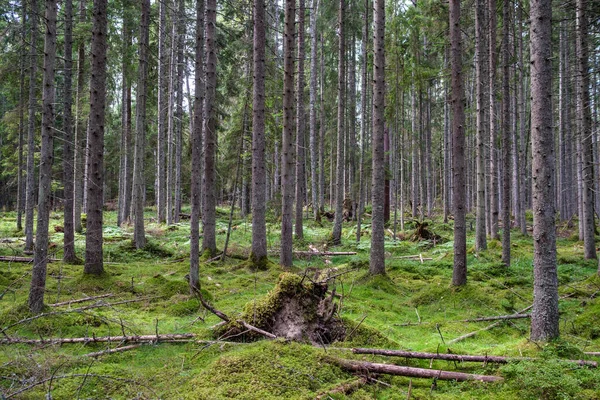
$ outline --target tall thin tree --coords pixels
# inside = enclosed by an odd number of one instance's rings
[[[267,253],[266,228],[266,173],[265,150],[265,50],[266,44],[265,21],[265,0],[254,0],[254,33],[253,44],[254,48],[253,59],[254,76],[253,81],[253,119],[252,124],[253,128],[252,139],[252,244],[251,261],[256,265],[262,265],[266,261]]]
[[[216,251],[216,233],[215,229],[216,223],[216,112],[215,108],[216,90],[216,64],[217,60],[216,53],[216,22],[217,0],[207,0],[206,4],[205,37],[206,65],[206,82],[204,106],[204,120],[203,124],[204,144],[204,166],[203,189],[204,198],[203,209],[203,236],[202,247],[203,251],[208,251],[212,256]]]
[[[466,171],[465,148],[465,98],[463,80],[462,43],[460,17],[460,0],[450,0],[449,22],[451,51],[450,56],[452,73],[451,78],[452,130],[452,169],[453,173],[452,200],[454,215],[454,263],[452,284],[457,286],[466,284],[467,280],[466,235],[466,225],[465,221],[466,207]]]
[[[204,70],[203,66],[204,58],[204,0],[196,0],[195,63],[195,83],[194,104],[193,127],[191,134],[191,150],[192,154],[191,165],[192,170],[191,179],[191,215],[190,222],[191,226],[190,241],[190,276],[189,285],[192,293],[200,289],[199,276],[199,231],[201,200],[201,182],[202,176],[201,172],[202,156],[202,130],[203,126],[202,122],[204,93]]]
[[[297,38],[298,42],[297,55],[297,85],[296,94],[297,98],[296,119],[296,185],[295,200],[296,204],[295,213],[295,234],[297,239],[303,239],[303,208],[306,188],[305,179],[305,125],[304,88],[305,84],[304,73],[305,43],[305,0],[299,0],[297,12],[298,16]]]
[[[385,42],[385,0],[375,0],[373,20],[374,25],[373,44],[374,63],[373,82],[373,101],[372,176],[372,229],[370,263],[369,273],[373,275],[385,273],[384,228],[384,204],[385,166],[384,143],[384,118],[385,96],[385,56],[384,52]]]
[[[509,81],[510,77],[509,26],[510,5],[509,0],[503,0],[503,26],[502,49],[502,68],[503,72],[502,81],[502,167],[503,174],[502,201],[502,221],[503,225],[502,242],[502,260],[505,266],[510,266],[511,249],[510,234],[510,229],[511,225],[510,214],[511,184],[511,135],[510,100]]]
[[[312,8],[310,16],[310,28],[311,51],[310,60],[309,107],[309,130],[310,134],[309,139],[311,174],[311,194],[313,209],[314,220],[319,222],[320,218],[318,184],[317,127],[317,80],[318,76],[317,69],[317,18],[320,0],[312,0]]]
[[[284,77],[283,100],[283,126],[281,158],[282,215],[281,236],[281,245],[280,264],[285,267],[291,267],[293,246],[292,216],[294,195],[294,160],[295,156],[293,136],[294,101],[294,28],[295,0],[285,0],[284,33]]]
[[[338,14],[338,37],[339,42],[338,51],[338,101],[337,124],[336,168],[335,191],[335,209],[333,230],[331,240],[332,244],[340,244],[341,242],[343,215],[343,207],[345,186],[344,183],[345,158],[344,144],[345,140],[345,95],[346,79],[345,57],[346,53],[345,46],[345,0],[340,0]]]
[[[134,150],[133,189],[133,198],[132,203],[134,218],[134,243],[137,249],[145,247],[146,241],[144,223],[144,206],[145,194],[144,163],[146,120],[147,84],[148,69],[149,37],[150,0],[143,0],[141,4],[140,34],[139,41],[139,59],[138,78],[136,98],[136,126]]]
[[[48,246],[48,231],[51,202],[51,188],[53,157],[54,125],[55,73],[56,47],[56,30],[57,8],[56,0],[45,0],[45,16],[44,21],[45,29],[42,100],[42,122],[39,181],[38,210],[35,253],[29,297],[29,308],[32,313],[38,313],[42,312],[45,289]]]
[[[90,95],[90,117],[89,121],[88,150],[87,201],[86,208],[87,212],[86,253],[84,272],[92,274],[100,274],[104,271],[103,266],[103,212],[104,190],[104,142],[105,120],[106,90],[107,42],[108,31],[107,26],[107,0],[94,0],[91,53],[92,57],[91,66]]]
[[[531,131],[533,160],[532,165],[532,180],[534,256],[534,300],[531,321],[531,340],[549,340],[559,336],[558,285],[556,258],[555,210],[554,191],[555,168],[553,127],[552,120],[552,74],[551,27],[552,9],[551,0],[532,0],[530,8],[531,100]]]
[[[64,262],[71,263],[76,261],[74,233],[73,188],[73,169],[72,167],[74,158],[73,143],[72,93],[72,71],[73,67],[72,52],[73,40],[72,42],[73,9],[72,0],[65,0],[64,5],[64,103],[63,129],[64,133],[63,150],[63,175],[64,197],[64,221],[63,258]]]

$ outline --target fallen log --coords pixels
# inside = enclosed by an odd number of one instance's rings
[[[510,362],[519,361],[535,361],[540,359],[529,357],[512,357],[480,355],[464,355],[458,354],[436,353],[416,352],[397,350],[378,349],[368,348],[353,348],[352,351],[355,354],[368,354],[386,356],[390,356],[419,359],[435,359],[451,361],[466,362],[481,362],[485,363],[489,362],[505,364]],[[598,363],[594,361],[578,360],[560,360],[567,362],[576,363],[583,366],[597,367]]]
[[[584,352],[585,355],[596,356],[600,356],[600,352]]]
[[[341,252],[323,251],[318,252],[310,251],[294,251],[293,254],[295,256],[305,257],[316,256],[338,256],[355,255],[358,253],[356,252],[349,251],[345,252]]]
[[[61,302],[52,304],[48,304],[49,307],[56,307],[66,305],[70,305],[72,304],[85,302],[103,298],[113,297],[115,295],[111,293],[107,293],[109,294],[104,294],[96,296],[94,296],[78,299]]]
[[[463,320],[460,322],[478,322],[491,321],[502,320],[521,319],[530,318],[532,314],[524,314],[518,313],[520,314],[501,315],[499,316],[483,317]]]
[[[33,263],[34,259],[29,257],[9,256],[0,256],[0,262],[10,262],[29,263]],[[60,259],[52,258],[47,258],[48,263],[49,262],[57,262],[61,261]]]
[[[141,346],[141,344],[135,344],[131,345],[125,346],[109,349],[101,351],[89,353],[84,355],[86,357],[92,357],[96,358],[103,355],[116,353],[118,352],[122,352],[130,350],[137,348]]]
[[[492,329],[501,324],[502,321],[498,321],[486,327],[466,334],[458,337],[449,341],[448,344],[452,344],[474,336],[481,332],[483,332]]]
[[[503,378],[498,376],[481,375],[457,372],[419,368],[401,366],[395,365],[357,361],[333,358],[328,359],[344,369],[355,372],[361,372],[378,373],[402,376],[424,378],[435,378],[441,380],[451,380],[462,381],[475,380],[483,382],[494,382],[503,380]]]
[[[182,334],[164,334],[120,336],[85,337],[69,338],[43,338],[37,339],[17,338],[13,337],[0,339],[0,344],[61,344],[92,343],[115,342],[139,343],[158,342],[183,341],[183,340],[192,341],[195,337],[195,335],[191,333],[186,333]]]
[[[242,321],[239,321],[245,328],[260,334],[268,338],[272,339],[276,339],[278,337],[277,336],[271,333],[264,330],[258,328],[252,325],[251,325],[245,321],[241,320]]]

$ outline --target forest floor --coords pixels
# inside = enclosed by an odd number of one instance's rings
[[[533,304],[532,238],[512,231],[512,267],[501,266],[501,242],[489,240],[488,249],[477,254],[473,248],[473,230],[468,232],[468,285],[460,288],[451,287],[453,253],[452,226],[434,218],[428,227],[443,239],[439,242],[399,240],[386,236],[387,276],[368,277],[369,228],[357,244],[354,223],[344,223],[343,244],[328,251],[356,251],[356,255],[297,259],[291,272],[301,274],[334,267],[343,274],[335,280],[336,292],[343,297],[338,316],[344,321],[347,335],[345,341],[319,346],[276,339],[232,344],[236,338],[223,338],[217,343],[202,342],[216,339],[212,328],[220,320],[202,307],[198,299],[190,296],[185,277],[189,269],[189,220],[172,226],[147,223],[148,247],[138,251],[132,247],[132,227],[117,227],[114,212],[105,213],[104,241],[105,276],[83,276],[81,265],[49,263],[45,304],[106,295],[86,302],[46,307],[48,315],[26,321],[31,263],[0,262],[0,360],[0,398],[39,399],[133,399],[428,399],[600,399],[600,370],[578,365],[562,359],[600,360],[583,352],[600,352],[600,279],[596,276],[597,262],[583,260],[583,245],[576,238],[576,229],[559,226],[558,253],[561,339],[546,345],[529,341],[529,318],[469,323],[465,319],[512,314]],[[227,257],[225,261],[202,263],[200,272],[203,294],[216,308],[231,316],[241,314],[246,303],[259,299],[275,286],[283,270],[275,265],[263,272],[240,267],[242,260]],[[334,357],[408,366],[499,376],[504,380],[494,383],[444,381],[433,378],[413,378],[371,374],[366,381],[330,362]],[[414,350],[422,352],[527,357],[539,359],[506,364],[421,360],[353,354],[350,349],[356,347]],[[152,341],[126,351],[90,357],[90,353],[129,345],[121,342],[49,344],[51,338],[97,338],[102,336],[194,334],[194,341],[168,342]],[[0,214],[0,256],[23,256],[23,233],[15,231],[15,214]],[[303,241],[296,241],[295,250],[323,249],[332,227],[326,219],[322,226],[306,221]],[[251,234],[250,219],[235,219],[228,253],[248,257]],[[51,214],[51,257],[62,257],[62,214]],[[217,223],[218,245],[223,247],[229,213],[222,209]],[[273,221],[267,225],[269,249],[278,248],[279,224]],[[42,344],[5,343],[7,339],[24,338],[44,340]],[[84,257],[85,235],[76,235],[77,255]],[[409,238],[416,227],[409,222],[400,236]],[[476,335],[453,343],[460,336],[477,331]],[[153,213],[149,208],[147,218],[152,222]],[[275,250],[272,261],[279,261]]]

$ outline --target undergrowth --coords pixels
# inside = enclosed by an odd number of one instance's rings
[[[545,345],[530,342],[528,319],[507,320],[488,330],[481,330],[493,322],[464,322],[478,317],[511,314],[527,308],[533,302],[532,238],[513,232],[511,268],[501,266],[501,241],[490,241],[488,251],[468,251],[468,285],[460,288],[452,287],[452,225],[433,219],[428,226],[444,239],[439,242],[394,240],[389,232],[386,238],[386,276],[368,276],[370,241],[369,230],[356,244],[354,223],[344,223],[343,244],[328,251],[356,251],[356,255],[297,259],[289,273],[307,277],[305,283],[327,270],[329,274],[344,272],[331,283],[342,298],[338,312],[346,331],[346,340],[327,346],[260,340],[250,343],[230,343],[227,337],[219,343],[150,343],[122,353],[107,354],[93,360],[85,354],[118,347],[123,343],[88,343],[56,345],[0,344],[0,393],[5,397],[28,399],[114,398],[217,399],[313,399],[320,395],[336,399],[406,399],[410,385],[411,398],[471,399],[599,399],[600,371],[560,360],[586,357],[584,351],[600,351],[600,279],[596,275],[597,263],[583,260],[582,244],[563,230],[558,243],[558,264],[561,340]],[[186,277],[189,271],[189,222],[170,226],[151,224],[147,232],[149,245],[140,251],[132,245],[132,226],[117,227],[115,213],[105,213],[105,274],[99,277],[84,275],[82,266],[56,262],[48,264],[45,316],[33,319],[26,306],[31,264],[0,262],[0,329],[6,329],[1,337],[40,339],[63,337],[87,337],[192,333],[200,340],[212,340],[219,318],[203,309],[197,297],[191,296]],[[244,268],[252,264],[228,257],[225,261],[200,264],[202,297],[229,316],[242,315],[245,305],[260,299],[275,287],[283,270],[277,263],[279,254],[274,254],[258,268]],[[327,361],[329,357],[354,358],[361,360],[502,376],[505,381],[493,384],[382,376],[346,395],[332,393],[335,388],[358,378]],[[347,350],[353,347],[408,349],[416,351],[539,357],[537,361],[514,362],[503,366],[358,356]],[[0,221],[0,255],[23,256],[24,233],[15,231],[15,214],[5,213]],[[320,225],[307,221],[305,239],[294,243],[296,250],[324,249],[333,224],[324,219]],[[248,218],[234,220],[229,252],[248,258],[252,229]],[[59,214],[50,226],[51,258],[61,258],[62,233],[53,231],[62,218]],[[269,249],[279,248],[279,225],[274,219],[267,224]],[[216,246],[223,249],[227,214],[221,212]],[[99,295],[110,296],[58,307],[50,304]],[[77,234],[75,243],[78,256],[84,258],[85,236]],[[409,238],[416,224],[407,221],[404,232],[397,232],[398,237]],[[480,330],[475,336],[452,344],[454,338]],[[468,237],[468,248],[473,246],[472,236]]]

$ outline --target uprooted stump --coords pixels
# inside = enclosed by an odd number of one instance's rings
[[[216,333],[221,337],[243,340],[262,338],[260,334],[246,328],[240,321],[244,321],[255,327],[273,334],[278,337],[296,341],[310,342],[318,345],[327,344],[344,338],[345,330],[341,321],[336,317],[337,305],[334,301],[335,297],[334,293],[328,293],[328,281],[311,281],[305,277],[290,273],[282,273],[277,284],[265,297],[247,303],[240,318],[236,321],[231,321],[221,326]]]
[[[415,225],[416,227],[414,232],[411,237],[411,241],[420,241],[425,240],[432,241],[435,243],[439,243],[442,238],[429,229],[429,224],[426,222],[415,221]]]

